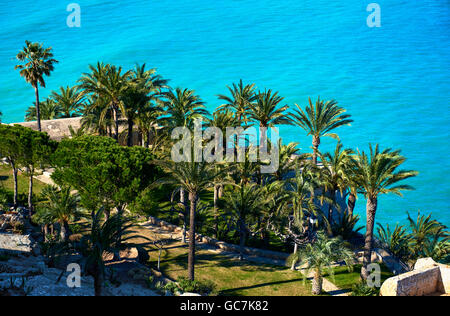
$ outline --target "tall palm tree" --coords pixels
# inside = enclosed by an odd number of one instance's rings
[[[254,102],[256,98],[255,89],[255,84],[248,84],[244,85],[242,79],[241,79],[238,84],[233,83],[232,87],[228,86],[227,87],[231,95],[231,96],[222,95],[218,95],[219,99],[224,101],[225,103],[218,108],[221,109],[230,109],[234,111],[236,117],[239,122],[244,121],[244,124],[247,120],[247,116],[250,104]]]
[[[256,100],[251,104],[249,104],[249,119],[260,124],[261,127],[272,127],[276,125],[286,124],[290,124],[290,121],[287,116],[285,112],[289,107],[287,105],[279,107],[281,102],[282,102],[284,98],[278,95],[278,92],[274,92],[270,89],[262,92],[260,90],[256,95]]]
[[[278,95],[278,92],[273,92],[270,89],[263,92],[260,91],[258,92],[254,103],[249,104],[249,112],[248,116],[251,121],[258,123],[261,128],[269,128],[278,125],[286,124],[290,124],[290,121],[288,117],[284,112],[289,108],[287,105],[283,106],[279,106],[284,99]],[[263,132],[260,136],[260,147],[266,150],[267,142],[267,134]]]
[[[51,97],[56,103],[60,109],[62,113],[62,117],[65,118],[76,117],[80,115],[79,111],[83,104],[84,99],[83,95],[81,91],[79,91],[78,87],[72,87],[66,86],[68,87],[60,87],[60,91],[52,91]]]
[[[225,169],[218,171],[213,164],[209,164],[205,162],[195,162],[193,158],[191,162],[182,162],[176,163],[172,161],[160,161],[156,163],[163,168],[167,173],[169,177],[160,180],[159,183],[172,184],[180,187],[188,193],[190,222],[189,227],[189,244],[188,267],[188,278],[193,281],[195,278],[195,251],[196,219],[197,205],[200,194],[215,184],[213,180],[226,171]]]
[[[97,102],[92,104],[92,107],[103,106],[101,114],[101,119],[105,118],[110,110],[111,111],[114,123],[114,137],[117,141],[119,138],[119,125],[120,111],[123,105],[121,98],[124,92],[128,87],[128,81],[131,75],[131,71],[123,72],[122,67],[117,67],[113,65],[105,65],[99,62],[96,67],[90,65],[89,67],[92,73],[84,73],[79,82],[79,87],[83,90],[85,94],[93,94],[97,97],[97,101],[101,100],[103,102]]]
[[[229,109],[218,109],[213,113],[212,118],[207,119],[207,125],[210,127],[215,127],[221,130],[224,136],[226,132],[227,127],[235,127],[239,125],[239,121]],[[215,233],[217,238],[218,230],[218,199],[222,198],[221,193],[223,190],[223,184],[222,186],[223,179],[216,179],[214,186],[214,194],[213,203],[215,223]],[[224,157],[226,153],[227,143],[226,137],[223,137],[222,149]]]
[[[50,76],[50,74],[54,69],[54,64],[59,62],[53,58],[52,47],[44,48],[42,44],[25,41],[26,46],[17,54],[16,59],[25,64],[16,65],[15,69],[20,71],[20,75],[35,89],[36,103],[35,101],[36,109],[36,114],[38,129],[41,132],[40,104],[39,101],[39,85],[44,88],[46,87],[44,76]]]
[[[312,292],[314,295],[318,295],[322,293],[323,276],[326,271],[333,277],[334,275],[333,267],[336,262],[344,261],[350,272],[354,261],[353,252],[346,248],[343,244],[342,240],[336,239],[329,239],[324,233],[319,233],[315,242],[307,244],[306,246],[288,259],[288,261],[297,260],[302,265],[306,265],[305,276],[312,274],[313,275],[312,284]]]
[[[333,100],[324,103],[319,97],[314,106],[310,97],[309,100],[309,104],[304,110],[296,104],[297,107],[291,115],[292,123],[299,126],[304,129],[307,133],[313,137],[313,162],[317,165],[318,148],[320,144],[321,137],[331,137],[337,139],[339,139],[338,135],[330,132],[337,128],[344,125],[349,125],[353,121],[348,114],[345,114],[346,110],[338,105],[337,101]]]
[[[366,210],[367,219],[363,265],[361,272],[362,279],[367,280],[369,275],[367,267],[371,262],[371,257],[373,242],[374,225],[378,202],[378,197],[383,194],[388,194],[392,193],[397,195],[402,196],[401,191],[414,189],[410,186],[397,184],[401,181],[416,176],[419,172],[408,170],[396,170],[405,162],[406,158],[400,155],[400,151],[391,151],[391,149],[387,149],[380,151],[378,143],[374,149],[371,145],[369,155],[364,152],[359,152],[355,159],[355,180],[362,189],[361,192],[365,197],[367,201]]]
[[[186,127],[192,130],[194,126],[194,119],[205,117],[210,113],[205,108],[204,103],[198,95],[196,95],[194,90],[175,88],[163,93],[163,104],[165,111],[164,115],[160,121],[168,131],[169,135],[173,129],[177,127]],[[180,191],[180,203],[185,204],[184,188],[182,187]]]
[[[67,242],[70,234],[69,222],[71,222],[81,214],[78,211],[79,196],[71,194],[71,189],[67,187],[60,189],[50,186],[48,186],[43,189],[42,195],[43,201],[38,207],[46,211],[42,213],[49,215],[52,218],[54,223],[58,223],[60,226],[60,237],[62,241]]]
[[[347,173],[349,166],[353,161],[351,155],[353,154],[353,150],[349,149],[344,149],[342,143],[338,142],[338,143],[333,154],[327,153],[323,154],[319,153],[319,156],[322,162],[323,167],[319,169],[319,177],[324,188],[325,192],[329,192],[331,201],[328,212],[328,220],[331,226],[333,223],[333,209],[336,207],[340,213],[341,209],[337,204],[337,194],[339,191],[342,197],[347,187]]]

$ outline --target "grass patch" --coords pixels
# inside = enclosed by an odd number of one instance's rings
[[[230,296],[307,296],[311,295],[311,285],[309,281],[303,282],[303,277],[301,273],[297,271],[292,271],[288,268],[274,266],[249,262],[241,262],[217,253],[205,250],[198,250],[196,258],[196,280],[214,282],[219,295]],[[187,267],[188,249],[186,245],[176,241],[171,241],[165,247],[161,260],[161,272],[166,276],[174,280],[187,276]],[[158,250],[149,250],[150,260],[149,264],[154,268],[157,266]],[[152,239],[157,237],[149,234],[148,230],[144,228],[136,229],[137,233]],[[146,242],[143,240],[136,240],[136,242]]]
[[[353,272],[348,272],[347,267],[343,266],[334,268],[334,272],[335,274],[334,279],[329,276],[324,276],[331,282],[341,289],[350,292],[352,291],[352,286],[356,284],[360,283],[360,276],[362,265],[358,264],[353,266]],[[380,264],[381,268],[381,285],[386,280],[394,275],[384,264]]]
[[[11,193],[11,198],[14,191],[14,186],[13,173],[9,165],[0,165],[0,187],[7,191]],[[28,190],[29,180],[27,176],[19,171],[18,176],[18,187],[19,199],[22,203],[26,202],[26,198],[28,194]],[[33,192],[35,196],[38,196],[42,191],[46,184],[38,180],[34,179],[33,184]]]

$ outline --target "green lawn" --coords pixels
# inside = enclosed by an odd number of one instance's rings
[[[297,271],[292,271],[288,268],[279,267],[249,262],[241,262],[237,260],[230,259],[229,257],[205,250],[198,250],[196,260],[196,279],[206,281],[211,281],[216,285],[219,295],[232,296],[307,296],[311,295],[309,282],[304,283],[302,274]],[[188,251],[187,246],[179,242],[170,242],[163,253],[161,264],[161,272],[166,276],[174,280],[181,276],[187,277],[187,255]],[[153,268],[157,267],[158,250],[153,250],[149,252],[150,256],[150,264]],[[149,238],[155,238],[155,236],[149,235],[147,229],[139,228],[138,233]]]
[[[360,282],[360,277],[361,269],[362,265],[358,264],[353,266],[353,272],[348,272],[348,270],[345,266],[334,268],[334,275],[335,273],[334,279],[328,276],[325,277],[332,282],[338,287],[346,291],[351,292],[352,286]],[[381,285],[387,279],[394,276],[387,267],[383,264],[381,264]]]
[[[12,198],[12,193],[14,190],[14,184],[12,172],[11,168],[7,165],[0,165],[0,187],[10,192]],[[18,187],[19,195],[24,196],[18,198],[23,201],[21,202],[25,202],[26,198],[25,198],[28,194],[28,186],[29,180],[27,176],[23,175],[19,172],[18,177]],[[34,184],[33,191],[35,195],[41,194],[42,189],[47,185],[35,179],[34,180]]]

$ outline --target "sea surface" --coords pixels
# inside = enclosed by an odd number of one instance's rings
[[[408,159],[404,168],[418,170],[421,175],[406,182],[417,189],[402,196],[381,196],[376,221],[385,224],[405,223],[407,211],[413,214],[432,212],[435,217],[450,227],[450,188],[450,126],[450,0],[405,1],[401,0],[377,1],[381,8],[381,28],[367,27],[367,5],[375,0],[326,1],[322,0],[224,0],[120,1],[78,0],[81,10],[81,28],[69,28],[66,23],[68,1],[32,0],[0,1],[0,108],[4,122],[23,122],[26,109],[34,102],[34,90],[14,71],[15,56],[26,40],[43,42],[54,49],[55,56],[60,62],[50,77],[46,79],[47,87],[41,90],[41,98],[63,85],[73,85],[83,72],[88,71],[88,65],[101,61],[131,68],[137,63],[145,63],[170,80],[171,85],[193,89],[206,101],[210,111],[220,104],[216,96],[227,92],[226,86],[241,79],[255,83],[259,89],[271,88],[278,91],[289,105],[307,103],[308,98],[336,99],[355,118],[352,126],[337,130],[345,146],[367,150],[370,143],[401,150]],[[284,142],[298,141],[303,151],[310,150],[311,139],[298,127],[283,127],[280,132]],[[331,139],[322,139],[321,150],[332,150],[336,142]],[[357,210],[364,220],[365,200],[361,196],[357,202]]]

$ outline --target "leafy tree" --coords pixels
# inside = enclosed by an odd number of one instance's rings
[[[105,213],[108,219],[110,210],[114,207],[120,215],[129,203],[133,202],[144,189],[159,176],[157,168],[150,164],[153,158],[147,149],[140,147],[121,147],[113,139],[97,136],[83,136],[70,139],[64,139],[60,144],[53,158],[53,163],[56,168],[52,176],[57,184],[70,186],[77,190],[81,197],[82,204],[88,209],[93,209],[105,205]]]
[[[50,74],[54,69],[54,64],[59,62],[53,58],[52,48],[44,48],[42,44],[25,41],[26,46],[17,54],[16,58],[23,63],[15,66],[15,70],[20,70],[20,75],[35,89],[36,103],[36,114],[38,126],[38,130],[41,131],[41,125],[39,95],[38,87],[40,86],[45,88],[45,83],[44,76],[50,76]]]
[[[317,166],[317,159],[321,137],[330,137],[338,139],[338,135],[330,132],[337,128],[344,125],[349,125],[354,121],[350,119],[350,115],[346,114],[345,108],[339,107],[337,102],[333,100],[325,102],[320,100],[319,97],[314,106],[310,97],[309,100],[309,105],[303,110],[300,106],[296,105],[297,107],[291,115],[292,123],[299,126],[304,129],[307,133],[313,137],[313,161]]]
[[[32,200],[33,178],[36,166],[41,166],[45,163],[46,159],[51,153],[56,145],[54,142],[50,141],[49,137],[47,134],[31,130],[31,129],[18,125],[11,126],[7,125],[0,125],[0,155],[6,158],[13,171],[14,187],[14,206],[18,207],[18,171],[21,166],[25,168],[25,172],[29,177],[29,194],[28,203],[31,211],[32,205]]]
[[[306,245],[305,248],[301,249],[290,257],[287,261],[297,260],[302,265],[306,265],[305,276],[311,274],[313,275],[312,286],[312,292],[314,295],[318,295],[322,293],[323,276],[326,271],[333,277],[334,277],[333,265],[337,262],[344,261],[351,272],[354,257],[352,252],[344,246],[342,240],[336,238],[332,239],[327,238],[325,234],[319,233],[317,236],[317,240],[312,243]]]
[[[356,158],[355,175],[355,180],[362,189],[361,192],[365,197],[367,201],[366,212],[367,219],[363,266],[361,272],[361,276],[364,281],[368,278],[367,266],[371,263],[371,257],[373,242],[374,225],[378,202],[378,197],[383,194],[388,194],[392,193],[397,195],[402,196],[401,191],[414,189],[411,186],[398,184],[398,182],[417,175],[418,171],[396,170],[405,162],[406,158],[400,155],[400,151],[391,151],[390,149],[380,150],[377,144],[374,149],[371,145],[369,155],[364,152],[359,152]]]
[[[22,127],[21,130],[21,134],[20,143],[23,148],[22,151],[22,155],[20,159],[20,165],[25,168],[25,173],[29,179],[28,206],[31,213],[33,210],[33,180],[37,168],[42,168],[50,163],[50,157],[57,147],[57,143],[51,140],[48,134],[41,132],[34,131],[28,128]]]

